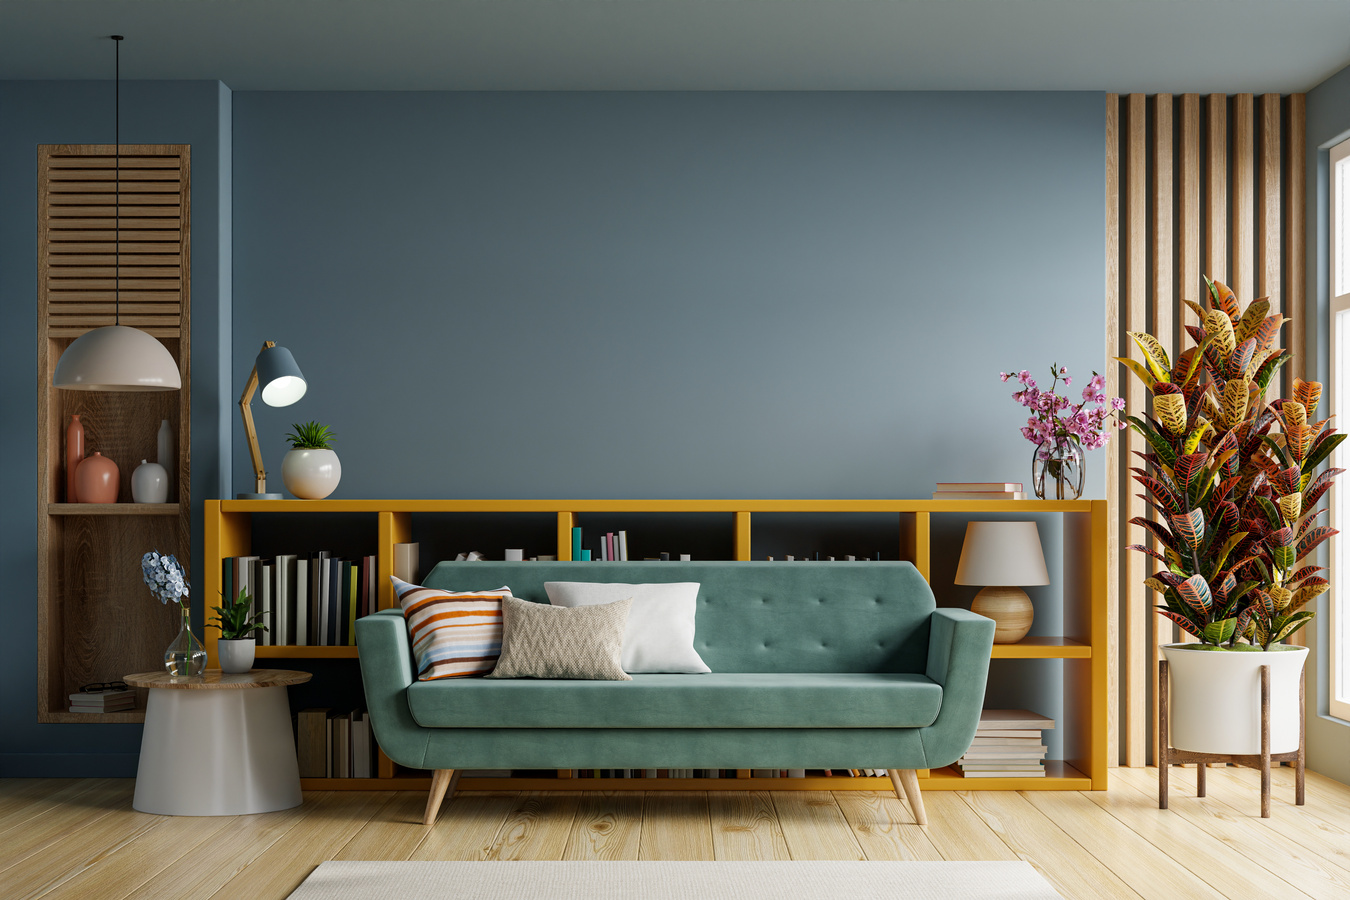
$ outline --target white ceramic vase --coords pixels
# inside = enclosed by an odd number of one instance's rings
[[[167,473],[162,465],[142,460],[141,464],[132,472],[131,487],[133,499],[135,503],[167,503],[169,485]]]
[[[252,669],[255,658],[256,639],[252,638],[228,640],[222,639],[217,642],[217,650],[222,672],[232,674],[248,673]]]
[[[335,452],[327,449],[293,449],[283,458],[282,475],[286,488],[295,496],[302,499],[322,499],[330,495],[337,487],[341,477],[341,464]]]
[[[1162,649],[1169,665],[1169,742],[1174,749],[1205,753],[1256,755],[1261,753],[1260,666],[1270,665],[1270,752],[1274,754],[1297,751],[1299,744],[1299,685],[1307,655],[1307,647],[1291,647],[1263,652],[1209,651],[1192,649],[1197,643],[1163,645]]]

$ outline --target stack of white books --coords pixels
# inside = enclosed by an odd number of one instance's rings
[[[1021,500],[1026,498],[1022,483],[1002,482],[970,482],[950,483],[938,482],[932,498],[938,500]]]
[[[966,778],[1019,777],[1045,777],[1044,762],[1047,748],[1043,742],[1043,731],[1055,727],[1054,720],[1026,710],[984,709],[981,714],[980,723],[970,748],[957,764]]]
[[[134,693],[129,689],[107,689],[95,692],[83,692],[70,694],[70,713],[101,713],[132,710],[135,706]]]

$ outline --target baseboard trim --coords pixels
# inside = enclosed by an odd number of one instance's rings
[[[139,753],[105,754],[42,754],[6,753],[0,755],[0,777],[35,778],[106,777],[136,777]]]

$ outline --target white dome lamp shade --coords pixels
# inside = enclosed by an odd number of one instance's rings
[[[114,253],[115,259],[114,324],[93,329],[78,337],[61,355],[53,376],[53,387],[70,390],[139,392],[181,390],[181,380],[177,362],[161,342],[146,332],[120,324],[120,202],[114,206]],[[117,48],[115,85],[115,164],[114,197],[120,197],[120,43],[122,36],[114,34],[113,39]]]
[[[71,390],[134,392],[180,390],[181,382],[178,365],[166,347],[158,340],[144,331],[124,325],[112,325],[94,329],[77,338],[62,354],[55,369],[53,384],[56,388]]]
[[[256,492],[238,492],[237,499],[281,499],[281,493],[266,491],[266,477],[250,403],[257,392],[267,406],[282,407],[291,405],[303,397],[307,389],[307,383],[290,350],[267,341],[258,355],[239,402],[255,474]]]

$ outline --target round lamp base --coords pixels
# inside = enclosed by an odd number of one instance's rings
[[[994,644],[1017,643],[1029,632],[1033,621],[1034,610],[1027,593],[1018,587],[990,586],[982,589],[975,597],[971,607],[971,611],[994,620],[996,624]]]

